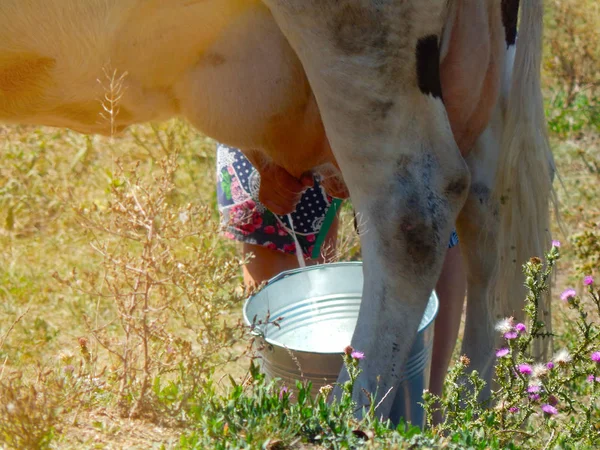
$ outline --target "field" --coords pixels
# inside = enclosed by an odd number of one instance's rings
[[[116,139],[88,137],[71,132],[47,128],[0,126],[0,424],[0,448],[352,448],[362,446],[370,448],[594,448],[600,445],[600,365],[589,356],[600,351],[600,307],[595,283],[583,284],[584,276],[597,276],[600,268],[600,94],[600,34],[600,7],[595,0],[551,0],[548,14],[544,68],[548,123],[559,176],[555,184],[560,204],[560,221],[554,220],[554,235],[562,244],[550,258],[559,258],[549,280],[555,300],[555,348],[570,351],[559,374],[545,374],[543,400],[557,410],[542,411],[522,377],[513,382],[505,359],[498,366],[500,407],[488,409],[472,403],[461,410],[455,401],[462,385],[450,382],[443,403],[449,418],[442,427],[422,433],[413,429],[389,430],[372,416],[357,424],[351,417],[352,405],[347,402],[328,407],[320,398],[312,404],[300,386],[289,387],[298,403],[261,379],[252,366],[248,332],[241,324],[241,304],[249,293],[243,291],[240,274],[241,262],[235,244],[219,237],[215,190],[214,143],[180,121],[135,127]],[[343,216],[341,259],[358,258],[359,250],[348,208]],[[532,333],[525,333],[509,346],[516,363],[525,364]],[[531,265],[533,299],[544,287],[544,269]],[[463,380],[469,364],[458,356],[449,380]],[[573,287],[577,294],[567,301],[560,301],[561,292]]]

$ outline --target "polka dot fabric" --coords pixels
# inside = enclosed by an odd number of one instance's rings
[[[240,150],[219,144],[217,148],[217,196],[224,234],[228,238],[251,244],[258,245],[289,254],[296,254],[296,249],[287,216],[278,216],[266,209],[258,200],[260,176]],[[316,179],[315,186],[304,193],[292,217],[295,232],[305,258],[311,258],[315,242],[327,212],[331,205],[332,200]],[[458,244],[458,236],[454,230],[449,240],[449,249]]]
[[[264,207],[258,200],[258,194],[260,183],[260,176],[240,150],[219,144],[217,148],[217,197],[225,236],[240,241],[295,255],[296,250],[288,217],[275,215]],[[295,232],[305,258],[309,258],[326,214],[331,205],[332,198],[327,195],[317,180],[314,187],[307,190],[303,195],[296,211],[291,214]]]

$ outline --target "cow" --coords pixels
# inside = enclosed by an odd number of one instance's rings
[[[549,245],[549,211],[553,164],[546,134],[540,84],[540,65],[543,0],[538,0],[467,0],[67,0],[1,0],[0,5],[0,122],[66,127],[84,133],[116,135],[132,124],[181,116],[209,137],[241,149],[262,174],[261,197],[268,206],[275,186],[306,185],[306,174],[321,174],[332,192],[349,193],[360,218],[365,283],[363,299],[351,345],[365,354],[353,396],[360,406],[366,403],[363,391],[377,393],[378,415],[389,416],[394,395],[385,395],[396,387],[418,325],[440,270],[447,241],[455,222],[462,242],[468,278],[467,319],[462,351],[487,382],[491,379],[496,341],[494,324],[498,317],[520,314],[523,296],[522,264],[531,256],[543,256]],[[550,326],[549,302],[543,304],[543,320]],[[521,25],[517,39],[519,8]]]

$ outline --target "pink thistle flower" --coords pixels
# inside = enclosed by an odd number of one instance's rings
[[[530,393],[536,393],[540,392],[541,389],[539,385],[531,385],[527,388],[527,392]]]
[[[594,383],[595,379],[595,376],[592,374],[591,374],[587,377],[587,381],[591,383]]]
[[[529,395],[529,399],[533,402],[535,402],[539,400],[540,399],[540,395],[536,393]]]
[[[599,361],[600,363],[600,351],[596,351],[591,354],[591,360],[598,363]]]
[[[558,413],[558,410],[553,406],[549,404],[543,404],[541,408],[544,413],[549,416],[554,415]]]
[[[562,247],[561,246],[561,245],[560,241],[556,240],[553,240],[552,242],[552,246],[558,248]]]
[[[358,351],[354,351],[351,353],[351,357],[355,359],[360,360],[364,359],[365,356],[363,352]]]
[[[589,286],[593,284],[594,282],[594,278],[590,275],[584,277],[584,284],[587,286]]]
[[[516,330],[521,333],[526,331],[526,326],[522,323],[518,323],[515,327]]]
[[[289,393],[288,398],[291,398],[293,394],[290,392],[287,386],[283,386],[280,391],[279,395],[279,399],[280,401],[283,400],[284,396]]]
[[[551,370],[552,369],[555,367],[554,363],[551,361],[549,361],[546,365],[547,368]]]
[[[509,412],[515,414],[513,413],[517,413],[519,412],[519,408],[515,406],[514,406],[510,408],[509,407]]]
[[[510,352],[511,351],[507,348],[502,348],[498,350],[497,349],[496,356],[499,358],[501,358],[508,355]]]
[[[504,338],[508,340],[516,339],[518,336],[518,335],[517,331],[510,331],[504,334]]]
[[[561,297],[560,295],[561,300],[566,302],[570,301],[570,299],[575,297],[576,296],[576,292],[574,289],[570,288],[562,292]]]
[[[518,367],[518,371],[522,374],[526,375],[530,375],[532,373],[532,369],[530,365],[526,364],[520,364]]]

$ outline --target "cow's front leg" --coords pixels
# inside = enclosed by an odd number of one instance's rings
[[[380,176],[383,165],[374,164],[368,176],[380,181],[370,192],[367,183],[353,183],[351,189],[358,190],[364,189],[369,194],[356,206],[360,216],[365,276],[364,294],[357,326],[351,345],[367,355],[361,363],[363,373],[355,390],[355,400],[362,404],[368,402],[362,390],[376,394],[377,403],[391,390],[378,411],[386,417],[396,393],[392,390],[397,388],[405,362],[429,297],[439,275],[453,223],[469,183],[468,174],[457,151],[453,152],[454,158],[442,158],[434,149],[438,145],[429,145],[427,151],[420,153],[421,147],[412,155],[404,154],[398,163],[397,171]],[[347,379],[345,371],[338,380],[344,383]]]
[[[366,355],[360,364],[362,371],[353,391],[353,397],[361,406],[369,403],[363,392],[378,393],[374,401],[379,402],[388,391],[396,388],[423,313],[440,270],[453,224],[468,192],[469,172],[454,141],[441,97],[439,70],[439,43],[445,2],[434,1],[406,2],[376,2],[357,0],[326,2],[314,0],[266,0],[282,30],[301,59],[316,97],[328,137],[360,219],[365,281],[361,309],[351,345]],[[376,412],[387,417],[395,394],[391,392]],[[345,370],[340,376],[340,383],[347,380]]]

